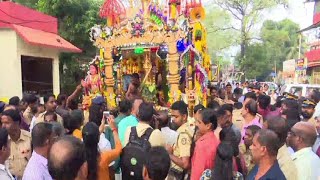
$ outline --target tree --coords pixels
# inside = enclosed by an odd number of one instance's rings
[[[246,60],[242,62],[243,68],[246,73],[246,78],[253,78],[260,77],[263,79],[267,77],[271,72],[275,72],[277,70],[282,69],[282,64],[285,60],[298,58],[299,54],[299,35],[297,32],[300,30],[299,25],[290,20],[286,19],[281,21],[277,22],[271,20],[267,20],[264,22],[260,32],[261,42],[252,43],[247,46],[247,49],[245,54]],[[277,67],[277,69],[274,68]]]
[[[97,24],[102,24],[103,20],[99,16],[99,9],[103,2],[103,0],[15,0],[15,2],[19,3],[25,6],[35,9],[44,13],[58,18],[59,26],[59,34],[64,38],[84,51],[80,54],[64,53],[60,54],[60,81],[62,92],[69,94],[73,91],[75,87],[79,82],[81,78],[84,78],[85,73],[81,69],[81,63],[88,63],[96,54],[96,49],[93,44],[89,39],[89,34],[90,28]]]
[[[223,52],[226,51],[232,46],[236,43],[237,38],[237,34],[234,30],[230,28],[231,24],[231,16],[220,8],[214,5],[210,5],[212,6],[206,7],[206,17],[204,21],[204,24],[207,30],[207,42],[209,54],[211,58],[211,62],[220,65],[220,72],[223,72],[228,66],[230,64],[230,60],[225,58],[223,55]]]
[[[12,1],[28,7],[34,9],[36,9],[37,8],[37,4],[38,0],[16,0]]]
[[[231,25],[231,18],[229,14],[219,8],[215,6],[211,6],[206,9],[206,18],[204,22],[204,24],[207,29],[207,38],[209,53],[211,57],[216,59],[219,53],[224,50],[235,44],[236,40],[235,32],[233,29],[229,28]]]
[[[102,23],[102,19],[98,18],[99,9],[103,1],[101,0],[39,0],[37,6],[40,11],[53,16],[57,17],[59,22],[59,32],[61,36],[65,38],[85,51],[82,55],[86,55],[91,57],[95,55],[95,48],[90,41],[88,33],[91,27],[98,23]]]
[[[271,71],[272,67],[272,63],[271,65],[266,59],[267,59],[267,52],[265,48],[264,44],[260,43],[255,43],[253,44],[248,46],[246,52],[246,61],[241,62],[243,63],[243,65],[246,79],[255,79],[259,76],[262,76],[266,74]]]
[[[299,34],[297,33],[300,29],[299,25],[295,23],[288,19],[286,19],[279,22],[275,22],[271,20],[265,21],[261,29],[261,37],[264,43],[267,50],[269,60],[275,62],[279,68],[282,68],[282,62],[289,59],[299,58]],[[301,51],[302,55],[304,53]]]
[[[44,13],[57,17],[59,22],[59,34],[66,39],[84,51],[80,54],[61,53],[60,58],[60,79],[62,92],[67,93],[71,93],[79,82],[81,78],[84,78],[85,73],[81,69],[81,63],[88,63],[96,54],[96,49],[93,44],[89,39],[89,34],[90,28],[96,24],[100,24],[103,20],[98,17],[99,9],[104,0],[39,0],[37,4],[37,9]]]
[[[261,14],[264,10],[271,8],[279,4],[287,4],[287,0],[215,0],[215,3],[223,9],[230,13],[240,26],[240,27],[231,26],[230,28],[234,29],[240,33],[240,54],[239,58],[241,69],[243,68],[242,62],[245,58],[246,49],[249,43],[253,38],[251,32],[254,26],[258,21]]]

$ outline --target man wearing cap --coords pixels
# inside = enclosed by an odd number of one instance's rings
[[[303,117],[303,121],[309,122],[313,124],[314,125],[316,125],[315,120],[313,116],[314,112],[315,112],[315,108],[316,104],[313,100],[309,99],[305,99],[302,104],[301,107],[301,114]]]
[[[285,95],[285,99],[298,100],[298,96],[295,95],[290,93],[286,93]]]
[[[297,101],[297,97],[291,94],[286,94],[285,93],[284,98],[281,99],[281,105],[280,112],[281,114],[285,114],[289,111],[297,111],[298,113],[299,109],[299,105]]]

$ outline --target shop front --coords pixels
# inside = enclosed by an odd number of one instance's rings
[[[320,84],[320,48],[317,48],[320,46],[312,46],[310,51],[308,51],[305,55],[308,61],[307,66],[307,74],[310,78],[310,83],[313,84]]]

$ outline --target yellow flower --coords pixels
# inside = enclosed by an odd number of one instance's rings
[[[116,95],[115,93],[109,93],[109,95],[106,91],[105,94],[104,92],[107,103],[107,106],[112,109],[113,107],[114,109],[117,105],[116,104],[116,97],[115,99]]]
[[[171,106],[174,102],[181,100],[181,91],[179,90],[176,91],[172,92],[174,91],[170,91],[169,94],[169,101],[168,101]]]

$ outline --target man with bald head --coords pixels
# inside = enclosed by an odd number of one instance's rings
[[[293,161],[289,152],[288,148],[286,144],[286,139],[288,132],[288,126],[286,120],[282,118],[278,117],[274,117],[272,118],[268,118],[265,125],[267,129],[274,131],[277,135],[280,141],[280,145],[281,145],[280,149],[278,150],[277,159],[281,170],[284,174],[286,178],[286,179],[293,180],[297,180],[298,178],[297,170],[296,166]]]
[[[88,174],[88,167],[85,156],[85,148],[82,142],[78,139],[72,136],[64,136],[53,144],[50,150],[48,158],[48,166],[49,172],[53,179],[58,180],[87,180]]]
[[[298,123],[294,125],[288,133],[287,140],[288,145],[292,148],[295,152],[292,157],[295,164],[297,168],[298,175],[298,179],[301,180],[311,180],[320,178],[320,160],[318,156],[313,152],[311,147],[312,147],[316,139],[317,134],[314,125],[308,122],[298,122]]]

